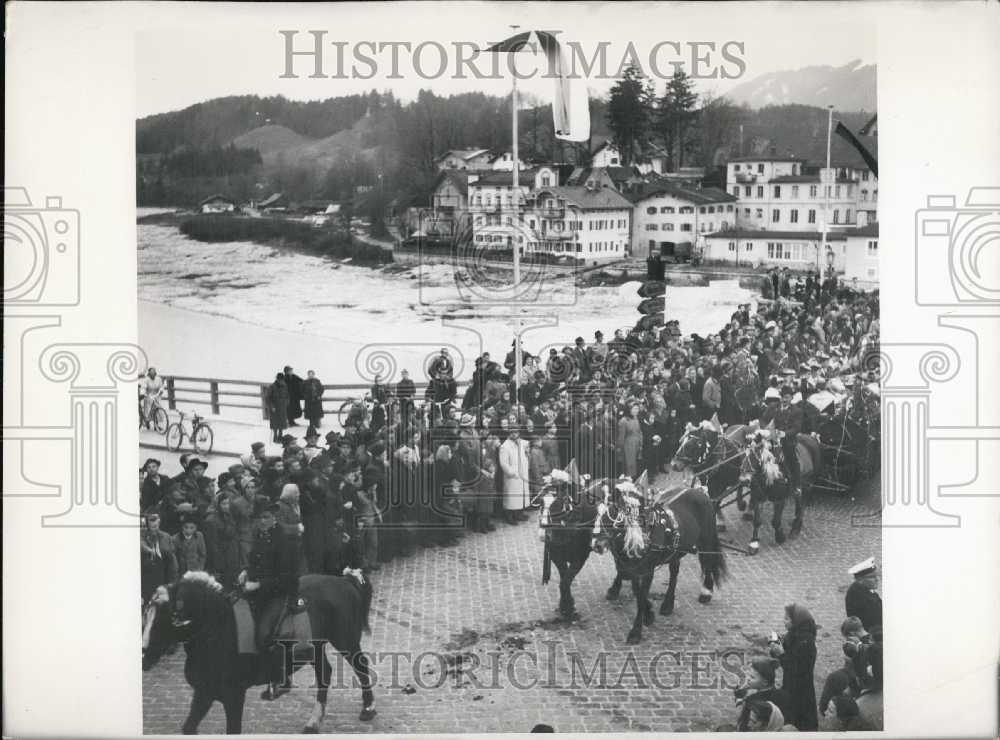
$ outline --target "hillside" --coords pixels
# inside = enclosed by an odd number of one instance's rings
[[[832,104],[837,110],[873,112],[877,110],[877,82],[875,65],[862,63],[859,59],[839,67],[827,66],[812,66],[794,70],[786,70],[763,75],[742,83],[731,89],[726,96],[736,103],[756,108],[772,105],[799,104],[824,108]]]
[[[265,164],[271,163],[276,153],[308,144],[313,140],[282,125],[270,124],[251,130],[234,138],[231,142],[235,147],[255,149],[259,152]]]

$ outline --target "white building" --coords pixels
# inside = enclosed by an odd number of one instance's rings
[[[878,222],[874,221],[870,224],[846,231],[846,249],[843,279],[849,282],[857,280],[858,287],[866,290],[878,287],[879,275],[879,252],[878,248],[879,234]]]
[[[622,166],[623,162],[620,154],[616,147],[609,141],[606,141],[591,154],[591,166],[597,168],[615,167]]]
[[[513,153],[509,150],[491,155],[490,168],[495,171],[500,171],[511,172],[513,169]],[[518,157],[519,166],[519,170],[523,170],[527,169],[525,162]]]
[[[464,170],[469,169],[473,170],[490,168],[491,153],[488,149],[475,148],[471,149],[450,150],[437,158],[436,163],[439,170],[459,169]]]
[[[637,255],[657,254],[678,259],[690,256],[692,250],[698,243],[698,237],[717,231],[724,231],[735,227],[736,197],[716,188],[684,187],[665,182],[653,182],[628,194],[634,205],[632,240]]]
[[[702,259],[711,264],[727,264],[752,267],[787,267],[793,270],[817,269],[824,274],[831,264],[836,272],[843,273],[845,269],[847,250],[847,238],[845,232],[832,232],[827,234],[825,254],[823,247],[823,238],[821,232],[766,230],[737,228],[705,235]]]
[[[560,187],[542,187],[527,201],[524,217],[525,251],[572,256],[589,265],[620,260],[626,256],[629,249],[632,209],[632,203],[611,187],[564,186]]]
[[[516,231],[514,218],[517,210],[513,199],[512,172],[488,171],[467,173],[467,204],[472,230],[472,239],[476,245],[485,248],[512,249]],[[554,187],[559,185],[558,172],[555,167],[542,166],[519,172],[519,204],[522,214],[528,197],[538,189],[544,187]]]
[[[825,223],[827,231],[838,231],[875,220],[877,205],[877,180],[867,168],[840,166],[808,169],[804,160],[795,157],[765,156],[759,155],[734,159],[727,165],[727,191],[740,200],[737,223],[744,229],[772,229],[788,231],[822,231]]]
[[[204,214],[215,213],[228,213],[234,211],[236,205],[234,201],[220,194],[213,194],[199,203],[200,212]]]

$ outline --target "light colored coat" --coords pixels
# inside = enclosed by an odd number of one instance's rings
[[[514,441],[508,438],[499,448],[499,461],[503,476],[503,506],[505,510],[523,510],[528,506],[530,493],[528,480],[529,476],[528,444],[523,440]]]

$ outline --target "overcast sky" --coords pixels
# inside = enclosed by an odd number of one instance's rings
[[[466,79],[456,79],[459,51],[454,44],[460,41],[469,52],[512,34],[509,25],[517,22],[522,28],[561,31],[559,39],[576,42],[589,60],[605,41],[607,79],[589,75],[587,85],[596,93],[607,92],[631,42],[642,65],[661,91],[675,61],[684,62],[690,74],[693,53],[705,59],[699,66],[705,74],[714,70],[719,78],[698,80],[698,91],[722,93],[739,83],[770,72],[814,65],[840,66],[856,59],[875,64],[877,48],[874,27],[865,23],[863,4],[787,3],[668,4],[630,3],[585,4],[395,3],[239,6],[206,3],[173,6],[172,22],[136,35],[137,117],[174,110],[216,97],[245,94],[280,95],[299,100],[318,99],[390,88],[398,98],[411,101],[422,87],[443,95],[476,90],[502,96],[510,91],[510,76],[504,66],[493,70],[486,54],[472,62],[488,79],[479,79],[465,66]],[[299,79],[284,79],[286,38],[279,32],[292,30],[295,50],[313,49],[312,31],[323,31],[323,73],[341,78],[310,78],[315,68],[311,58],[295,57],[293,71]],[[551,96],[551,80],[537,79],[520,82],[522,89],[546,99]],[[518,70],[524,75],[545,73],[544,62],[519,56]],[[362,44],[409,42],[411,51],[399,46],[394,80],[392,48]],[[374,58],[374,75],[369,80],[373,65],[355,60],[356,52]],[[423,43],[419,56],[424,76],[418,74],[414,63],[417,47]],[[342,65],[334,42],[344,42]]]

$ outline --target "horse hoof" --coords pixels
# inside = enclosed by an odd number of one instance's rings
[[[620,595],[620,591],[612,588],[609,588],[606,593],[606,600],[611,601],[617,600]]]
[[[626,641],[627,645],[635,645],[640,643],[641,639],[641,634],[631,631],[628,635]]]
[[[753,522],[754,516],[751,512],[747,512],[742,515],[742,519],[745,521],[749,521]]]
[[[801,524],[794,523],[790,531],[789,538],[792,539],[798,537],[801,532]]]
[[[699,603],[705,604],[710,602],[712,597],[711,594],[700,594],[698,598]]]
[[[359,716],[360,721],[370,721],[375,717],[377,713],[375,707],[364,707]]]
[[[785,542],[786,538],[784,533],[782,529],[777,529],[775,533],[775,539],[777,544],[781,544]]]
[[[749,544],[749,555],[753,556],[759,554],[759,542],[754,541]]]

